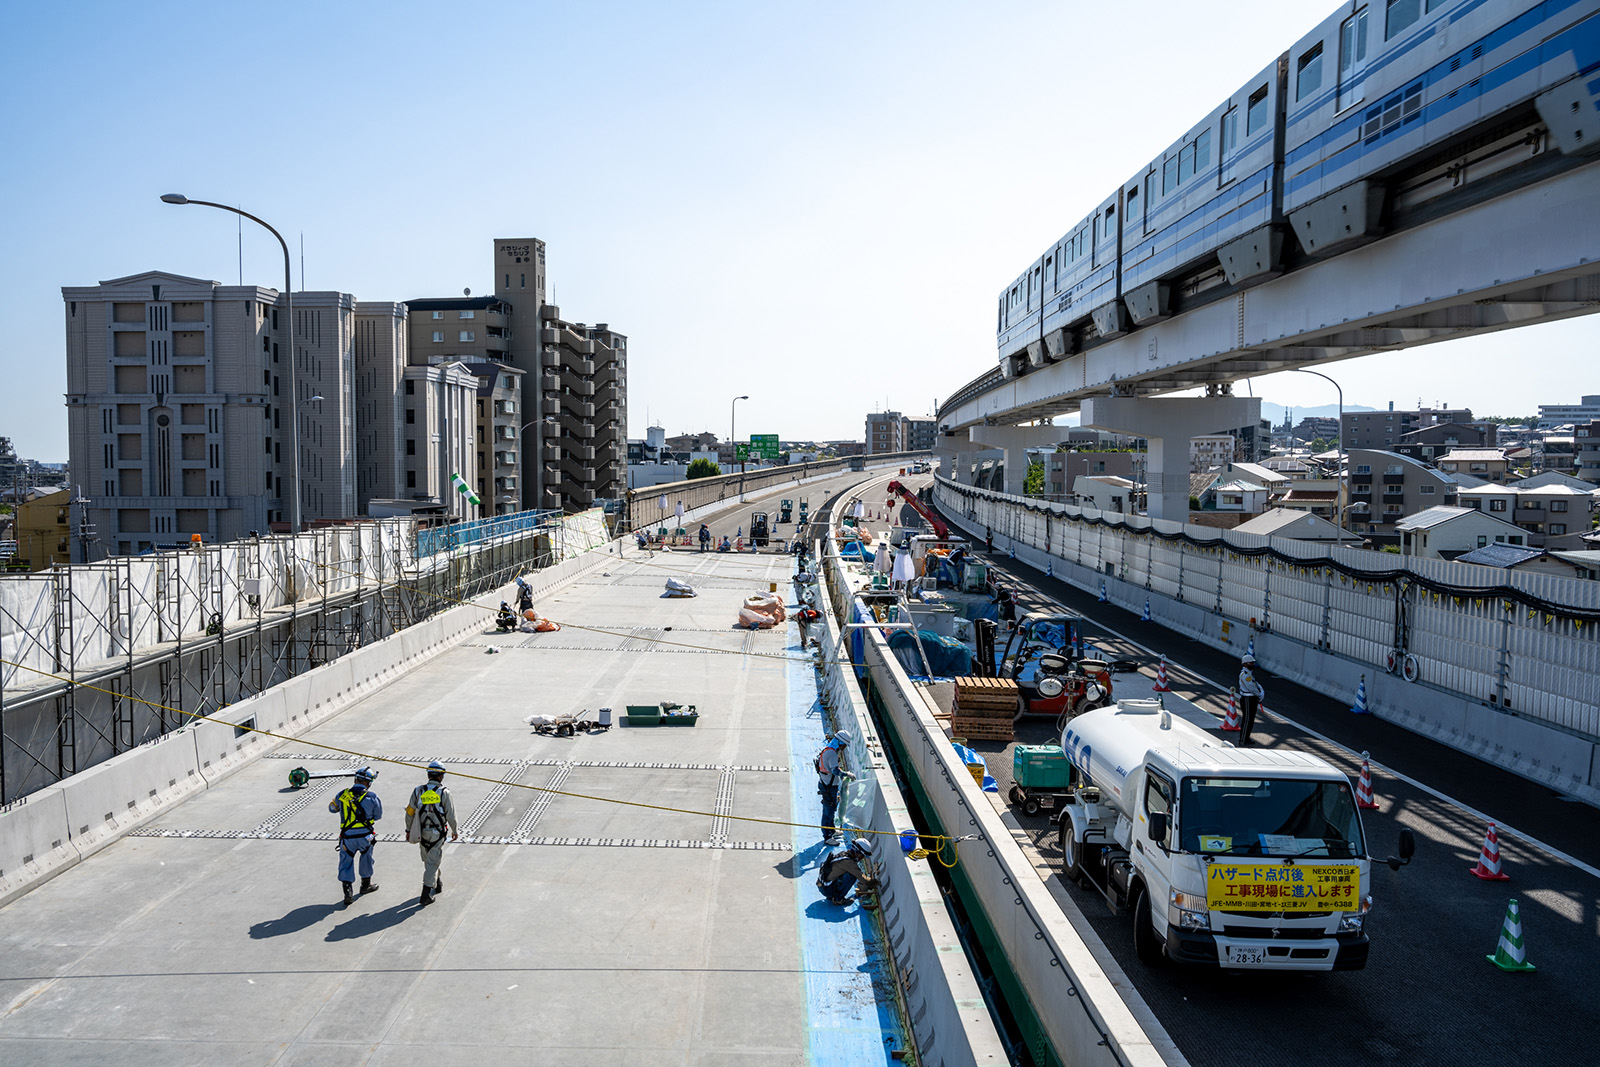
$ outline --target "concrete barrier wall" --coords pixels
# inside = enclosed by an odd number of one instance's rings
[[[498,602],[513,597],[508,585],[477,600],[449,610],[226,708],[27,796],[0,811],[0,906],[79,862],[192,793],[208,787],[288,739],[301,734],[454,645],[486,631]],[[547,594],[615,560],[614,543],[531,575],[538,594]],[[277,736],[236,730],[236,724],[253,722],[255,728]]]
[[[1325,648],[1277,630],[1252,628],[1248,618],[1231,617],[1213,608],[1217,600],[1199,603],[1175,599],[1147,582],[1150,573],[1127,531],[1100,527],[1076,540],[1060,532],[1051,553],[1044,550],[1042,538],[1021,519],[999,519],[1000,509],[1023,510],[995,494],[985,492],[975,518],[955,505],[963,501],[941,501],[941,512],[951,525],[980,540],[987,525],[996,531],[996,548],[1010,552],[1020,562],[1098,596],[1103,586],[1107,602],[1140,613],[1148,602],[1152,621],[1227,653],[1240,657],[1253,639],[1257,659],[1268,672],[1352,703],[1363,678],[1367,686],[1367,708],[1371,713],[1593,805],[1600,806],[1600,745],[1591,736],[1486,703],[1483,699],[1423,681],[1409,682],[1345,651],[1384,647],[1367,636],[1369,620],[1337,611],[1329,612],[1335,632]],[[1592,674],[1587,681],[1591,704],[1600,703],[1600,685]],[[1294,579],[1274,574],[1270,580],[1277,596]],[[1491,661],[1495,653],[1484,648],[1480,655]],[[1349,628],[1347,636],[1336,633],[1341,624]]]
[[[963,949],[940,886],[926,860],[911,861],[899,847],[895,836],[882,836],[874,859],[880,867],[879,913],[902,987],[907,1015],[921,1062],[955,1067],[1008,1064],[1005,1041],[997,1031],[974,972]],[[892,835],[915,826],[848,662],[829,655],[822,670],[822,698],[838,725],[848,724],[855,736],[847,761],[857,778],[843,793],[840,814],[843,822]],[[810,630],[824,650],[837,648],[837,619],[828,598],[821,598],[822,619]]]

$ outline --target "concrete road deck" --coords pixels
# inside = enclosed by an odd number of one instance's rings
[[[640,554],[630,544],[619,559],[536,606],[565,625],[558,633],[496,635],[486,612],[483,632],[52,880],[0,910],[0,1063],[17,1064],[465,1065],[492,1062],[607,1065],[885,1063],[902,1041],[870,914],[825,904],[814,886],[819,832],[780,824],[820,817],[808,764],[824,737],[810,666],[799,654],[794,627],[755,632],[733,628],[739,602],[773,582],[791,598],[787,556]],[[341,906],[329,803],[343,779],[288,789],[287,771],[299,764],[314,772],[352,765],[307,741],[405,760],[443,759],[467,840],[446,847],[445,892],[431,908],[419,908],[420,858],[400,837],[405,801],[423,773],[383,763],[375,788],[386,807],[376,854],[378,891]],[[608,732],[559,739],[536,734],[523,721],[528,714],[592,711],[611,706],[619,724]],[[695,728],[629,726],[623,708],[667,699],[699,707]],[[688,577],[700,597],[663,599],[666,577]],[[630,800],[706,814],[625,806],[586,797]],[[808,487],[815,508],[829,483]]]

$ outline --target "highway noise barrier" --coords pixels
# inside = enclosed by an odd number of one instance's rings
[[[1354,714],[1369,714],[1366,692],[1365,675],[1362,674],[1358,685],[1358,689],[1353,706],[1350,710]]]
[[[1158,669],[1156,682],[1153,688],[1154,692],[1170,692],[1168,680],[1167,663],[1164,653],[1160,658]]]
[[[1150,597],[1147,595],[1140,621],[1146,622],[1151,621]]]
[[[1510,900],[1495,953],[1485,958],[1504,971],[1513,972],[1532,971],[1536,969],[1527,959],[1517,899]]]
[[[1509,880],[1509,875],[1503,873],[1498,845],[1496,824],[1492,822],[1488,824],[1485,838],[1477,865],[1470,869],[1470,873],[1484,880]]]
[[[1099,602],[1103,603],[1107,601],[1107,590],[1105,581],[1102,579],[1099,592]]]
[[[1227,714],[1220,728],[1222,731],[1235,732],[1241,730],[1242,722],[1237,701],[1237,690],[1230,688]]]
[[[1356,803],[1359,808],[1371,810],[1376,810],[1380,807],[1374,800],[1368,751],[1363,751],[1361,770],[1356,790]]]

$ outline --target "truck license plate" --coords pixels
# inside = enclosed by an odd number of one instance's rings
[[[1254,947],[1226,946],[1228,958],[1228,963],[1235,965],[1260,965],[1265,963],[1266,954],[1264,949]]]

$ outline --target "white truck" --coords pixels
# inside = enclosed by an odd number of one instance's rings
[[[1067,723],[1061,745],[1072,767],[1073,789],[1057,820],[1066,879],[1097,887],[1113,906],[1131,912],[1135,953],[1148,965],[1163,959],[1230,969],[1347,970],[1364,968],[1370,946],[1364,923],[1371,904],[1371,859],[1349,778],[1317,755],[1276,749],[1238,748],[1163,708],[1159,700],[1138,698],[1085,713]],[[1409,861],[1415,847],[1411,831],[1402,829],[1394,869]]]

